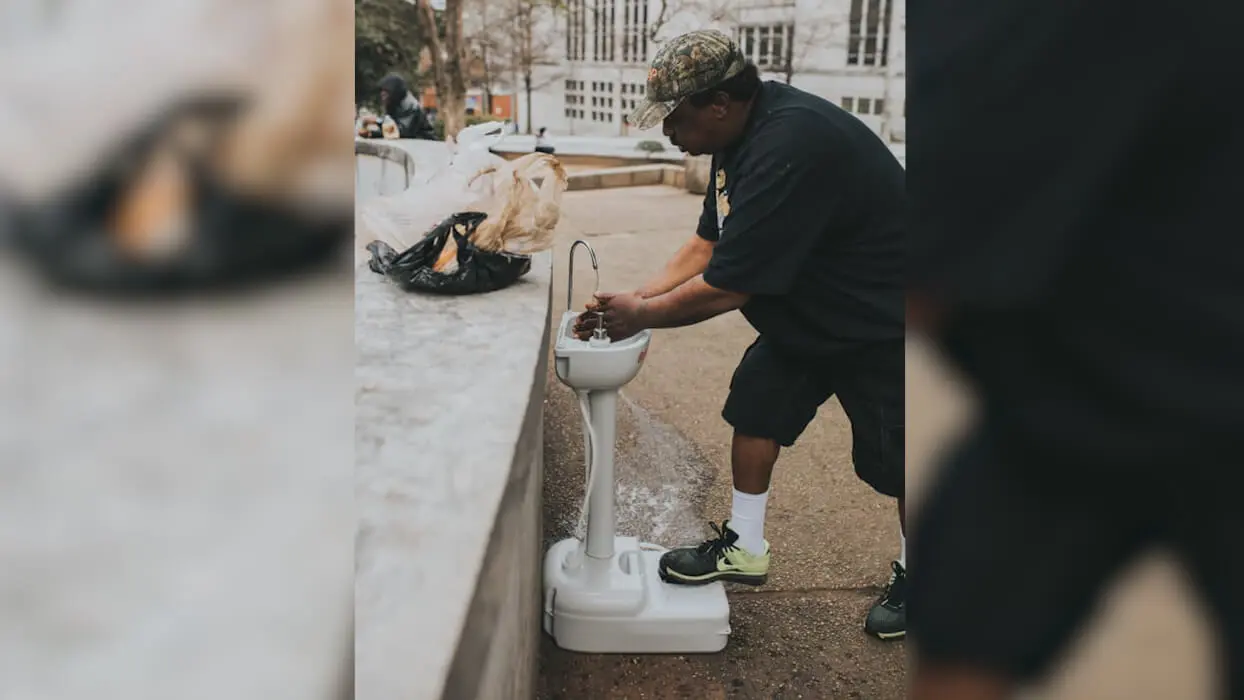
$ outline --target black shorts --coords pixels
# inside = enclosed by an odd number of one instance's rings
[[[731,381],[729,394],[722,415],[737,433],[774,440],[783,447],[792,446],[830,396],[837,395],[852,426],[852,457],[856,474],[877,491],[891,497],[901,497],[904,492],[904,406],[905,348],[902,340],[890,341],[843,353],[819,362],[793,356],[776,347],[762,336],[747,349]]]
[[[1099,598],[1125,566],[1156,545],[1172,550],[1190,575],[1220,633],[1231,698],[1244,698],[1244,565],[1244,510],[1238,506],[1237,464],[1215,470],[1213,461],[1189,454],[1187,463],[1113,468],[1046,460],[1041,465],[1003,458],[998,442],[987,429],[978,429],[953,450],[913,520],[909,632],[922,662],[979,667],[1024,682],[1043,678],[1094,610]]]

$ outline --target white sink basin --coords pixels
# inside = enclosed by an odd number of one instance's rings
[[[629,338],[615,342],[600,339],[580,340],[573,333],[574,323],[580,312],[566,311],[562,316],[554,350],[556,370],[558,379],[575,390],[598,391],[618,389],[631,381],[638,373],[646,356],[651,337],[651,330],[645,330]]]

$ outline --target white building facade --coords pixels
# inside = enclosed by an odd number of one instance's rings
[[[784,82],[827,99],[855,114],[888,141],[905,141],[905,0],[653,0],[568,0],[566,10],[544,18],[540,30],[550,47],[532,71],[531,126],[548,128],[553,134],[604,136],[640,136],[622,119],[644,95],[648,63],[664,40],[693,29],[714,28],[732,35],[766,79]],[[521,94],[519,116],[526,116],[525,96]]]

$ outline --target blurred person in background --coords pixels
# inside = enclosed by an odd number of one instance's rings
[[[377,115],[366,107],[358,107],[356,115],[355,126],[357,135],[364,138],[380,138],[382,134],[380,123]]]
[[[439,140],[425,112],[414,95],[410,91],[406,82],[400,75],[390,74],[379,82],[379,93],[383,114],[392,119],[396,125],[399,139]],[[373,115],[363,117],[364,126],[368,127],[379,120]],[[377,133],[370,130],[369,134]]]
[[[909,19],[909,173],[913,202],[909,323],[928,334],[976,395],[975,421],[948,454],[913,519],[910,628],[915,649],[912,697],[918,700],[999,700],[1048,674],[1122,568],[1153,546],[1170,548],[1186,568],[1220,642],[1224,697],[1244,698],[1244,511],[1238,503],[1244,448],[1244,247],[1238,202],[1244,191],[1244,102],[1221,98],[1222,86],[1244,84],[1242,5],[1205,0],[1140,6],[1120,0],[1100,2],[1009,0],[987,3],[954,0],[914,7]]]
[[[547,127],[541,127],[536,136],[535,152],[549,154],[553,154],[555,149],[551,141],[547,135]]]

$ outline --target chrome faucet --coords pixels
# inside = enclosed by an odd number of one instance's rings
[[[593,249],[587,241],[580,239],[574,242],[570,248],[567,293],[567,310],[571,309],[573,301],[574,268],[575,252],[579,246],[583,246],[588,250],[590,257],[592,266],[596,274],[596,292],[599,292],[599,269],[597,257]]]
[[[572,244],[569,254],[567,293],[567,311],[571,310],[573,301],[574,267],[575,251],[580,245],[588,250],[592,266],[595,273],[595,289],[594,293],[599,292],[600,280],[598,260],[593,248],[587,241],[580,239]],[[604,327],[603,314],[598,313],[598,322],[593,334],[596,338],[607,339],[607,335]]]

